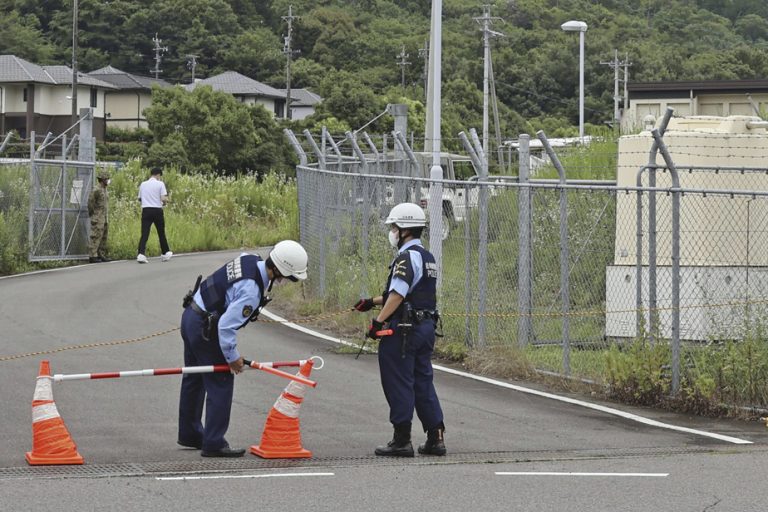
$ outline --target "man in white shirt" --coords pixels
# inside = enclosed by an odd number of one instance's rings
[[[163,207],[168,201],[168,195],[165,185],[162,180],[162,169],[155,167],[151,169],[151,174],[149,179],[141,183],[138,194],[138,199],[141,203],[142,208],[141,223],[141,237],[139,242],[137,259],[137,263],[149,263],[145,253],[151,227],[154,223],[157,232],[161,249],[161,261],[169,261],[173,254],[170,250],[166,237]]]

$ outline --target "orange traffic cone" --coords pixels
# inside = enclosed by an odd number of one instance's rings
[[[83,457],[77,452],[77,448],[59,414],[53,399],[52,386],[52,378],[48,361],[41,361],[40,368],[32,403],[32,413],[33,447],[31,452],[26,452],[25,458],[30,465],[71,465],[84,463]]]
[[[298,416],[300,406],[303,400],[306,385],[292,380],[278,398],[268,416],[265,425],[260,445],[254,445],[250,447],[250,452],[263,458],[309,458],[313,454],[308,450],[304,449],[301,444],[300,427]],[[313,360],[309,360],[302,365],[298,374],[308,378],[313,366]]]

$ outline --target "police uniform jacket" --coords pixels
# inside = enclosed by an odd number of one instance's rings
[[[194,302],[200,309],[219,316],[218,325],[219,344],[225,359],[229,363],[236,361],[240,356],[237,348],[236,331],[255,318],[261,308],[265,290],[269,282],[266,271],[266,264],[259,256],[244,253],[213,273],[203,282],[193,298]]]

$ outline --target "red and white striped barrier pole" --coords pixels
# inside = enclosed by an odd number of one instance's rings
[[[56,374],[52,377],[54,382],[76,380],[84,380],[107,379],[129,377],[160,376],[167,375],[215,373],[231,372],[230,367],[226,364],[215,365],[150,369],[95,373],[71,374]],[[277,369],[277,367],[301,367],[307,360],[272,362],[259,362],[244,360],[246,367],[260,370],[316,388],[317,382],[305,378],[300,375],[293,375]],[[321,358],[315,355],[312,359],[318,359],[322,362]]]

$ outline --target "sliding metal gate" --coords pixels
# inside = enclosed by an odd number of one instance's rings
[[[94,162],[85,162],[61,160],[35,159],[32,154],[30,169],[30,200],[29,223],[30,261],[60,260],[67,259],[84,259],[88,256],[89,220],[87,207],[88,199],[92,186],[95,166]]]

